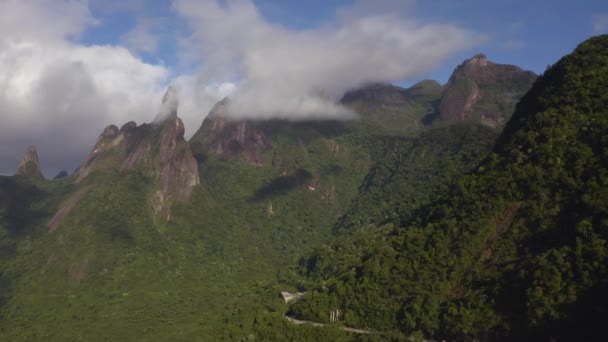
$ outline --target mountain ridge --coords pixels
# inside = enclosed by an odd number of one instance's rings
[[[18,165],[17,170],[15,174],[17,176],[21,176],[36,179],[45,179],[41,171],[37,151],[34,145],[30,145]]]
[[[607,196],[608,166],[606,159],[608,120],[607,72],[608,35],[588,39],[545,72],[521,101],[494,149],[474,171],[459,178],[442,198],[418,208],[414,215],[380,225],[362,225],[351,236],[339,236],[331,246],[324,246],[299,262],[300,272],[309,279],[308,293],[290,309],[297,317],[319,322],[326,321],[325,313],[340,308],[346,325],[409,333],[421,331],[423,335],[438,339],[503,341],[560,338],[567,340],[594,340],[603,334],[604,325],[601,319],[608,305],[605,293],[608,274]]]
[[[539,109],[542,103],[530,100],[540,91],[537,84],[521,103],[497,144],[501,124],[493,128],[476,118],[443,122],[437,117],[444,86],[428,79],[408,88],[379,84],[352,94],[343,104],[361,110],[359,121],[234,120],[222,114],[228,99],[217,104],[191,139],[187,142],[172,88],[168,89],[153,123],[111,125],[102,131],[93,150],[75,175],[47,182],[33,182],[22,177],[0,179],[0,337],[9,340],[40,338],[65,340],[77,335],[85,339],[110,338],[172,340],[197,340],[201,336],[226,340],[350,340],[354,337],[330,325],[323,328],[293,326],[283,318],[286,312],[320,323],[337,316],[340,324],[384,332],[359,338],[407,340],[413,335],[454,340],[494,340],[533,333],[545,339],[544,331],[563,332],[551,317],[566,312],[571,288],[582,298],[592,289],[601,292],[602,263],[591,264],[588,257],[577,257],[576,249],[603,261],[602,240],[595,211],[604,207],[601,183],[576,188],[589,196],[578,202],[562,163],[574,174],[596,176],[590,168],[602,164],[594,159],[608,142],[595,139],[606,129],[599,117],[581,115],[593,153],[578,145],[582,132],[555,125],[555,114],[530,121],[530,108]],[[570,205],[580,205],[592,226],[574,217],[579,233],[561,229],[557,235],[551,226]],[[580,150],[585,162],[570,153],[545,159],[546,151],[566,145]],[[306,290],[307,294],[290,308],[278,295],[282,291],[297,292]],[[561,254],[580,262],[586,272],[576,273],[579,264],[559,261]],[[539,157],[551,174],[526,162]],[[551,275],[562,278],[564,287],[552,287]],[[479,55],[473,64],[490,64]],[[561,269],[575,270],[575,280]],[[602,98],[602,93],[592,90],[593,97]],[[575,96],[584,100],[584,88]],[[549,296],[536,295],[536,287]],[[518,138],[506,138],[511,130]],[[570,91],[559,93],[566,100]]]

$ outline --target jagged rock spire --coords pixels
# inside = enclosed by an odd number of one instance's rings
[[[167,120],[177,118],[177,112],[179,104],[179,100],[178,96],[177,91],[173,86],[169,86],[166,91],[161,104],[160,109],[155,119],[154,118],[154,123],[162,123]]]
[[[160,110],[153,123],[138,125],[132,121],[123,125],[120,129],[114,125],[107,126],[99,137],[95,146],[75,176],[75,183],[80,183],[95,171],[114,169],[122,172],[137,169],[147,174],[153,182],[156,189],[152,199],[155,217],[163,217],[169,220],[171,206],[176,203],[182,203],[187,202],[191,199],[194,189],[200,182],[197,162],[193,155],[189,144],[184,137],[185,129],[182,121],[177,115],[178,100],[176,91],[173,87],[169,87],[163,99]]]
[[[30,145],[27,150],[19,164],[17,169],[16,176],[25,176],[30,177],[43,178],[42,172],[40,170],[38,155],[35,146]]]

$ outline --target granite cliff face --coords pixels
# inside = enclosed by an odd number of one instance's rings
[[[26,152],[23,157],[19,164],[15,176],[20,176],[43,179],[44,178],[40,169],[39,161],[37,152],[35,146],[31,145]]]
[[[537,76],[533,73],[513,65],[497,64],[490,61],[481,53],[464,62],[456,68],[446,85],[444,93],[439,106],[439,119],[444,122],[453,122],[469,120],[477,121],[492,127],[496,127],[506,122],[512,114],[518,101],[531,87]]]
[[[75,183],[81,183],[92,173],[107,170],[118,170],[122,172],[133,170],[140,170],[153,180],[156,188],[152,202],[155,216],[170,219],[170,209],[173,203],[189,201],[195,188],[199,183],[198,167],[188,143],[184,138],[184,126],[182,120],[177,117],[177,101],[172,89],[169,89],[163,100],[160,111],[153,124],[143,124],[138,126],[135,122],[128,122],[119,129],[114,125],[107,126],[100,135],[94,148],[76,174]]]
[[[229,99],[225,99],[216,104],[204,121],[198,132],[193,136],[192,140],[201,145],[209,152],[223,159],[228,160],[240,158],[251,164],[260,165],[264,163],[263,152],[273,147],[273,145],[267,131],[252,120],[238,120],[230,119],[227,114],[229,103]]]

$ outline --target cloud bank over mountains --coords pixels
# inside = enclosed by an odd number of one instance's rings
[[[358,9],[372,1],[358,1],[350,12],[346,9],[341,10],[337,20],[322,27],[301,31],[296,31],[265,21],[253,1],[231,1],[224,5],[216,1],[176,0],[173,5],[178,14],[187,19],[193,32],[188,39],[205,61],[201,70],[202,79],[221,82],[232,77],[236,82],[231,111],[234,116],[260,118],[275,117],[298,119],[315,117],[328,118],[350,117],[352,113],[335,103],[347,90],[372,82],[394,82],[419,76],[440,64],[447,57],[479,42],[479,37],[473,33],[455,26],[439,24],[422,24],[392,13],[363,12]]]
[[[168,16],[174,16],[186,24],[181,35],[174,37],[178,57],[190,66],[154,64],[137,55],[141,51],[152,54],[159,49],[152,32],[146,32],[146,28],[160,29],[143,18],[137,20],[137,35],[122,31],[114,45],[87,45],[81,38],[87,30],[104,24],[91,13],[89,2],[82,0],[0,0],[0,134],[0,174],[11,174],[28,144],[36,144],[47,176],[64,169],[72,170],[82,160],[94,143],[97,134],[108,124],[121,124],[128,121],[151,122],[154,118],[167,85],[173,84],[179,97],[179,115],[184,120],[188,134],[194,133],[214,103],[226,96],[231,96],[231,114],[236,117],[253,118],[283,118],[295,120],[311,118],[350,118],[355,114],[335,103],[345,91],[370,82],[393,82],[415,78],[435,68],[448,57],[480,42],[482,36],[457,26],[437,23],[424,23],[407,16],[409,1],[360,0],[337,11],[332,20],[312,29],[296,30],[268,21],[252,0],[173,0]]]

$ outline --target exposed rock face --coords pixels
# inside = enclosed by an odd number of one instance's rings
[[[102,138],[111,138],[116,136],[119,134],[119,130],[117,126],[113,125],[109,125],[111,126],[106,127],[100,136],[100,140]]]
[[[111,125],[104,129],[91,153],[77,172],[76,183],[80,183],[93,172],[106,170],[117,169],[122,172],[137,169],[143,170],[155,183],[157,188],[153,200],[153,209],[157,217],[170,218],[170,209],[173,203],[190,201],[194,189],[199,183],[198,166],[188,143],[184,138],[184,126],[182,120],[177,117],[177,103],[174,99],[170,89],[165,96],[158,116],[153,124],[143,124],[138,126],[133,121],[122,126],[119,131],[117,126]]]
[[[537,76],[533,73],[512,65],[498,64],[491,62],[483,54],[479,54],[465,61],[455,69],[448,82],[439,107],[439,118],[443,121],[451,122],[469,120],[476,120],[493,127],[497,126],[507,121],[513,112],[516,104],[526,91],[530,89]]]
[[[263,152],[274,146],[266,131],[251,120],[234,120],[229,118],[227,114],[229,100],[225,99],[215,106],[204,121],[202,127],[195,135],[193,139],[207,146],[211,152],[223,159],[234,159],[239,157],[250,163],[257,165],[263,164]]]
[[[17,169],[16,176],[21,176],[37,178],[43,178],[40,168],[37,152],[35,146],[31,145],[26,152],[23,157],[19,164]]]
[[[184,138],[185,129],[182,120],[176,116],[166,121],[165,121],[161,128],[158,149],[158,155],[156,159],[157,169],[156,179],[160,186],[155,195],[154,202],[154,209],[156,214],[166,214],[169,220],[170,216],[166,203],[170,204],[173,202],[186,202],[190,200],[194,189],[200,182],[197,163],[193,155],[189,145]]]

